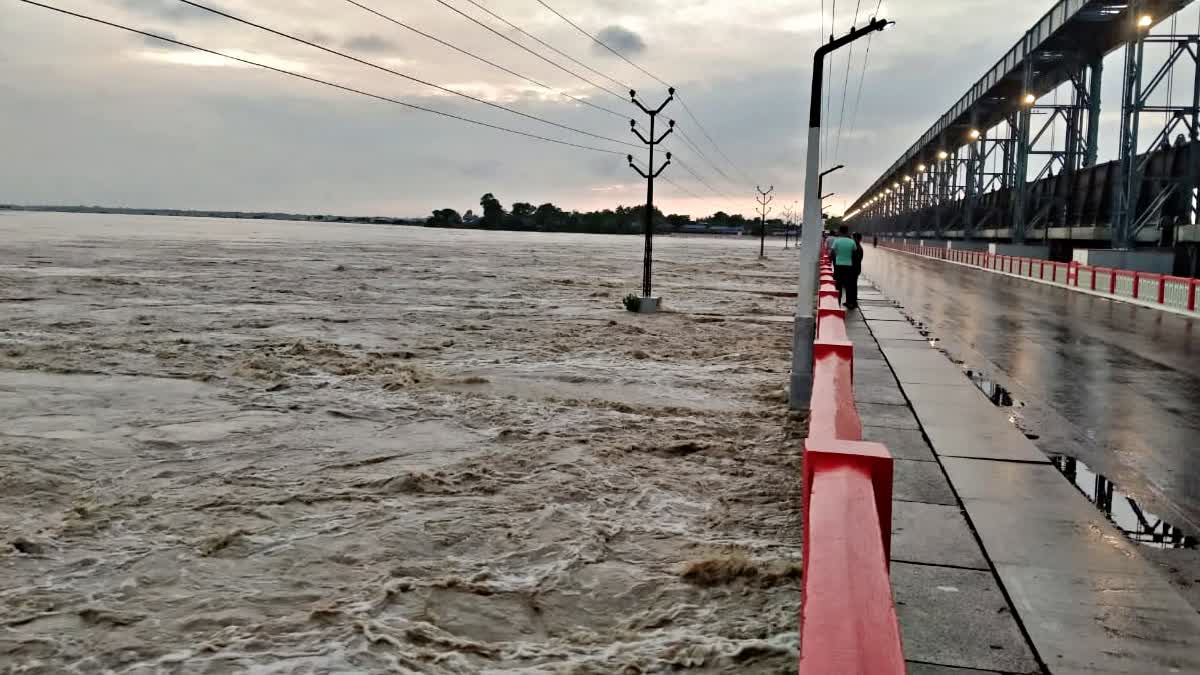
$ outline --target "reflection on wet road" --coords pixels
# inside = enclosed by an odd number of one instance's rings
[[[1119,484],[1146,506],[1192,533],[1200,531],[1200,456],[1196,441],[1200,434],[1200,328],[1194,320],[1149,309],[937,261],[879,249],[867,249],[864,273],[917,320],[926,323],[945,349],[971,369],[1004,386],[1012,398],[1022,401],[1021,425],[1047,454],[1073,456]]]

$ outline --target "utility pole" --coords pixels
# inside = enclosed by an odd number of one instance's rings
[[[630,120],[631,131],[644,143],[648,146],[648,156],[647,171],[644,172],[634,164],[632,155],[627,156],[630,167],[647,180],[647,196],[644,223],[645,238],[642,298],[650,298],[652,294],[653,222],[653,209],[654,181],[671,162],[671,152],[666,152],[666,161],[656,172],[654,165],[654,148],[673,132],[675,121],[669,119],[669,129],[659,137],[655,138],[656,117],[673,99],[675,88],[668,88],[668,97],[660,106],[652,110],[647,108],[638,101],[636,91],[630,90],[631,101],[649,116],[649,138],[643,136],[636,126],[636,120]]]
[[[794,212],[793,207],[785,207],[782,211],[784,221],[785,241],[784,249],[787,250],[789,247],[789,240],[791,229],[793,224]]]
[[[824,63],[826,55],[876,31],[881,31],[891,22],[874,17],[865,27],[857,29],[818,48],[815,53],[813,66],[807,153],[805,197],[802,242],[799,268],[798,299],[793,340],[793,352],[789,404],[792,409],[807,409],[812,392],[813,360],[813,345],[816,325],[814,307],[817,284],[818,261],[822,226],[822,210],[820,200],[820,142]]]
[[[794,200],[791,212],[792,213],[791,222],[792,228],[797,230],[794,233],[795,248],[799,248],[800,244],[800,239],[799,241],[800,234],[798,229],[796,229],[796,217],[798,214],[798,200]]]
[[[774,189],[773,184],[767,191],[763,191],[758,185],[756,189],[759,194],[756,198],[760,206],[760,258],[765,258],[765,237],[766,217],[769,213],[771,209],[768,205],[773,201],[772,193]]]

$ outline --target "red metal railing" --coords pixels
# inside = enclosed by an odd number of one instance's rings
[[[1029,278],[1038,279],[1062,286],[1080,288],[1121,299],[1134,299],[1141,302],[1197,314],[1197,297],[1200,293],[1200,279],[1196,279],[1119,269],[994,254],[981,251],[970,251],[918,245],[904,242],[881,241],[879,246]]]
[[[823,254],[818,302],[817,338],[814,344],[813,390],[810,405],[809,431],[804,450],[804,484],[803,601],[801,612],[801,649],[799,669],[800,675],[898,675],[907,672],[892,596],[889,571],[892,491],[892,457],[884,445],[862,441],[862,427],[853,396],[853,344],[848,340],[845,318],[827,258]]]

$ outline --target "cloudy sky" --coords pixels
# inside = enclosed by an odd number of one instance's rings
[[[638,203],[645,187],[625,163],[627,147],[554,127],[345,60],[170,0],[42,0],[50,4],[393,98],[505,127],[615,151],[609,154],[554,145],[431,115],[80,21],[13,0],[0,0],[0,116],[5,138],[0,157],[0,202],[258,210],[415,216],[439,207],[478,208],[478,196],[493,191],[506,206],[517,200],[583,209]],[[811,57],[824,21],[828,33],[832,0],[549,0],[549,4],[585,29],[599,34],[652,74],[673,85],[730,162],[726,161],[676,101],[666,111],[709,159],[701,157],[678,137],[668,143],[707,186],[676,164],[664,173],[693,196],[671,184],[660,184],[656,202],[665,210],[703,215],[719,209],[749,213],[754,207],[753,183],[774,184],[779,208],[801,198]],[[543,49],[464,0],[360,0],[356,1],[547,85],[544,90],[370,14],[346,0],[213,0],[212,6],[445,87],[561,124],[621,140],[634,140],[624,119],[570,100],[559,91],[629,116],[633,106],[525,52],[446,7],[455,7],[619,94],[615,84]],[[873,37],[861,104],[853,115],[865,40],[855,47],[844,119],[840,112],[847,61],[835,61],[827,164],[846,163],[847,169],[829,180],[834,214],[868,185],[1050,6],[1050,0],[884,0],[881,14],[899,24]],[[665,96],[664,87],[590,41],[535,0],[474,0],[479,4],[655,103]],[[837,2],[836,30],[844,33],[851,24],[857,0]],[[862,0],[860,25],[877,4]]]

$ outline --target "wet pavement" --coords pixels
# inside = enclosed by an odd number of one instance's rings
[[[904,425],[896,414],[887,416],[895,431],[883,430],[879,438],[891,447],[895,432],[917,427],[932,451],[937,478],[948,478],[949,501],[925,500],[933,510],[940,504],[962,511],[1026,637],[1035,648],[1041,672],[1054,673],[1200,673],[1200,618],[1192,578],[1199,567],[1194,549],[1169,548],[1178,530],[1139,531],[1128,519],[1155,520],[1105,478],[1091,473],[1080,462],[1044,453],[1022,427],[1020,397],[952,355],[925,325],[913,325],[906,308],[892,306],[891,299],[863,304],[861,313],[912,410]],[[964,568],[974,564],[967,541],[946,539],[935,514],[897,510],[892,533],[901,539],[892,552],[923,557],[929,549],[938,550],[938,562]],[[903,612],[900,605],[911,600],[893,564],[893,577],[906,643],[940,621]],[[1017,667],[949,661],[967,651],[951,637],[965,634],[958,630],[929,644],[954,643],[947,653],[929,652],[918,661],[1013,672]],[[929,463],[896,459],[896,500],[905,501],[903,465]],[[855,387],[872,369],[858,363],[859,338],[852,336],[856,344]],[[902,545],[915,523],[919,553]],[[907,456],[912,438],[894,439]],[[873,419],[867,409],[864,424]],[[1088,495],[1089,483],[1097,496]]]
[[[1200,432],[1200,331],[1197,321],[1154,310],[937,261],[879,249],[867,249],[863,271],[927,330],[930,337],[978,380],[1004,389],[992,402],[1014,407],[1013,420],[1048,457],[1065,456],[1088,467],[1086,471],[1118,484],[1144,508],[1193,536],[1200,531],[1200,455],[1195,449]]]

